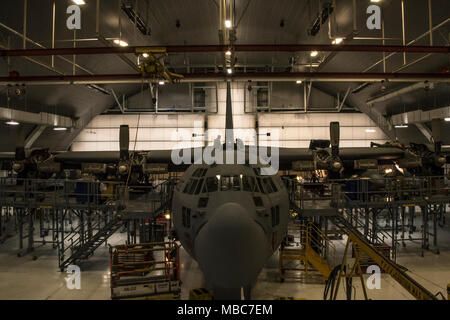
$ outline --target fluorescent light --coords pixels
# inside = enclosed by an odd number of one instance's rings
[[[56,131],[67,131],[67,128],[65,127],[54,127],[53,130]]]
[[[113,41],[115,42],[114,43],[123,47],[127,47],[128,45],[128,43],[127,42],[122,40],[117,39]]]
[[[5,123],[8,125],[16,126],[20,124],[16,121],[12,120],[11,120]]]
[[[77,5],[82,5],[86,4],[84,0],[73,0],[71,1]]]
[[[395,128],[408,128],[408,125],[396,125]]]
[[[341,43],[344,39],[345,38],[337,38],[333,40],[332,43],[332,44],[336,44],[337,45]]]
[[[225,23],[225,27],[227,28],[231,28],[232,26],[232,24],[230,20],[226,20]]]
[[[233,72],[231,68],[228,68],[227,71],[228,74],[232,74],[232,72]]]
[[[302,84],[302,81],[301,80],[297,80],[296,83],[298,84]]]
[[[228,52],[227,50],[225,54],[228,56],[231,56],[232,54],[232,53],[229,49]]]
[[[446,122],[450,122],[450,117],[448,117],[444,119]]]
[[[312,51],[310,55],[312,56],[310,57],[315,57],[320,53],[317,51]]]
[[[365,132],[368,133],[374,133],[377,131],[374,129],[366,129]]]

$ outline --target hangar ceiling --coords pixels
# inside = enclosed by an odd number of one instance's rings
[[[384,42],[381,30],[368,30],[366,26],[368,0],[360,1],[346,0],[323,1],[303,0],[283,0],[277,1],[243,0],[234,2],[234,22],[236,33],[236,44],[331,44],[332,38],[343,37],[345,45],[403,45],[403,29],[405,44],[427,46],[431,45],[429,33],[430,20],[427,14],[431,3],[432,46],[449,46],[450,36],[449,11],[449,0],[433,0],[405,1],[405,23],[402,29],[402,0],[384,0],[379,3],[384,21]],[[113,46],[111,39],[119,38],[127,41],[130,46],[209,45],[219,44],[218,30],[220,25],[219,14],[220,0],[99,0],[85,0],[86,4],[82,7],[82,28],[75,33],[66,28],[66,9],[73,1],[56,1],[55,11],[54,48],[72,48],[76,37],[76,48]],[[407,53],[405,65],[402,53],[386,53],[385,70],[383,66],[383,52],[320,52],[313,58],[307,52],[235,52],[234,59],[239,71],[314,72],[395,72],[448,74],[450,69],[449,54]],[[414,125],[404,129],[396,129],[386,124],[386,117],[414,110],[428,110],[450,106],[450,90],[448,82],[436,83],[433,90],[421,89],[369,106],[365,103],[370,100],[412,84],[380,81],[361,87],[362,82],[312,82],[312,108],[329,108],[330,100],[336,100],[338,93],[341,98],[350,90],[344,106],[368,114],[391,138],[406,141],[426,138]],[[66,150],[80,131],[94,116],[117,106],[114,96],[82,85],[27,85],[25,95],[19,99],[7,98],[8,86],[0,85],[0,106],[35,112],[47,112],[79,119],[80,126],[62,134],[47,127],[35,144],[56,150]],[[13,72],[21,76],[58,76],[75,74],[79,75],[122,74],[136,73],[136,68],[129,65],[136,62],[136,55],[130,54],[124,56],[109,54],[55,57],[53,67],[51,57],[0,57],[0,77],[8,77]],[[52,48],[52,34],[53,0],[20,1],[2,1],[0,5],[0,49],[23,49],[23,31],[28,39],[26,49]],[[165,62],[172,70],[180,73],[215,71],[222,66],[223,53],[171,53]],[[335,9],[316,36],[310,36],[307,31],[315,17],[328,1]],[[142,84],[124,83],[101,85],[106,89],[130,98],[141,92]],[[151,30],[151,35],[144,36],[120,8],[121,3],[129,4]],[[1,125],[0,132],[12,137],[17,128]],[[12,151],[15,145],[11,141],[0,144],[1,151]],[[33,131],[33,125],[27,124],[28,131]],[[101,39],[97,33],[97,20]],[[97,19],[97,2],[100,9]]]

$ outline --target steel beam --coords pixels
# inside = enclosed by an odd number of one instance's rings
[[[33,49],[22,49],[0,50],[0,56],[12,57],[17,56],[40,56],[63,55],[84,55],[107,54],[135,54],[140,52],[165,50],[168,53],[200,53],[225,52],[230,49],[228,45],[181,45],[179,46],[140,46],[118,47],[95,47],[77,48]],[[232,49],[236,52],[306,52],[314,51],[329,52],[390,52],[395,53],[399,52],[408,53],[437,53],[446,54],[450,53],[450,46],[417,46],[375,45],[344,45],[298,44],[282,44],[276,45],[256,44],[254,45],[234,45]]]
[[[25,149],[30,149],[34,143],[45,130],[48,127],[44,125],[39,125],[35,127],[35,128],[26,139],[25,142]]]
[[[450,74],[442,73],[341,73],[309,72],[284,72],[280,73],[262,72],[254,73],[236,73],[231,75],[227,75],[218,73],[196,73],[182,74],[183,78],[176,81],[180,83],[205,82],[219,82],[228,80],[239,81],[246,81],[250,80],[261,81],[286,82],[301,80],[303,81],[330,82],[378,82],[382,81],[399,82],[418,82],[422,81],[437,82],[450,82]],[[60,85],[83,84],[106,84],[129,83],[158,82],[160,79],[144,77],[140,74],[105,74],[101,75],[82,75],[50,76],[38,76],[0,77],[0,85],[22,84],[25,85]]]

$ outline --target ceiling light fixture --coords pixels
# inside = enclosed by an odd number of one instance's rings
[[[370,0],[371,3],[378,3],[382,0]]]
[[[149,56],[149,54],[147,53],[143,53],[143,55],[141,55],[145,58],[148,58]]]
[[[225,54],[228,56],[231,56],[232,54],[231,50],[228,50],[228,52],[227,50]]]
[[[301,80],[297,80],[296,83],[298,84],[302,84],[302,81]]]
[[[165,82],[163,81],[159,81],[159,85],[162,85],[160,86],[165,85]]]
[[[19,125],[19,122],[12,120],[9,121],[5,123],[8,125],[15,126]]]
[[[228,68],[227,71],[228,74],[232,74],[232,72],[233,72],[231,68]]]
[[[227,28],[231,28],[232,26],[231,20],[226,20],[225,23],[225,27]]]
[[[85,5],[86,4],[84,0],[72,0],[73,3],[77,5]]]
[[[444,120],[447,122],[450,122],[450,117],[446,117]]]
[[[310,57],[315,57],[320,53],[317,51],[312,51],[310,55],[312,56]]]
[[[54,127],[53,130],[56,131],[66,131],[69,130],[65,127]]]
[[[374,133],[377,131],[374,129],[366,129],[365,132],[368,133]]]
[[[408,128],[408,125],[406,124],[402,125],[395,125],[395,128]]]
[[[117,39],[113,41],[115,42],[114,43],[121,46],[122,47],[127,47],[129,44],[125,41]]]

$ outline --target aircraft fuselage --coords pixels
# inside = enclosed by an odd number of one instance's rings
[[[287,190],[279,176],[259,176],[259,168],[243,165],[191,165],[173,192],[173,221],[177,236],[188,253],[199,263],[207,282],[212,288],[216,299],[240,299],[242,287],[248,294],[250,289],[267,260],[280,245],[286,233],[289,211]]]

